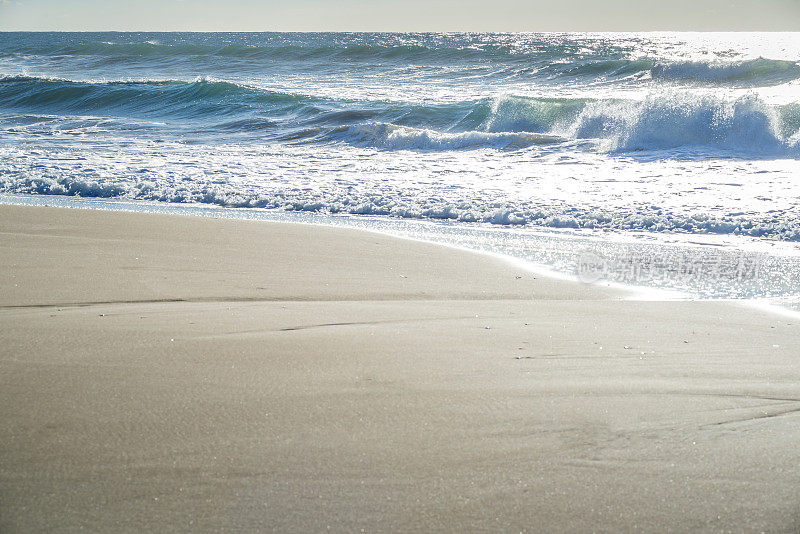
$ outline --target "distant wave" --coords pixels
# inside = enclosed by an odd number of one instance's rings
[[[284,93],[227,81],[201,78],[191,82],[172,80],[116,81],[76,81],[22,76],[0,77],[0,109],[46,114],[87,115],[198,123],[198,127],[213,131],[255,134],[254,139],[290,142],[337,142],[386,150],[448,151],[487,148],[514,150],[578,139],[595,140],[599,149],[619,153],[699,148],[713,154],[756,157],[799,157],[800,104],[770,106],[753,94],[732,100],[708,94],[698,96],[679,91],[658,91],[643,100],[505,97],[443,104],[422,104],[382,101],[329,99],[300,94]]]
[[[653,77],[659,79],[706,82],[739,82],[756,81],[762,84],[784,82],[800,79],[800,63],[794,61],[776,60],[760,58],[751,60],[726,62],[716,61],[694,61],[663,63],[657,63],[650,69]]]
[[[241,62],[241,67],[281,62],[314,64],[328,69],[331,61],[359,64],[376,62],[402,65],[483,66],[486,76],[530,77],[536,79],[568,78],[612,80],[633,77],[704,84],[773,85],[800,79],[800,63],[795,61],[761,58],[750,59],[666,60],[654,57],[632,57],[628,52],[614,48],[597,50],[587,54],[585,49],[570,41],[556,42],[529,48],[493,43],[441,43],[409,44],[347,41],[337,42],[323,39],[302,44],[292,43],[252,44],[183,42],[161,43],[157,41],[125,42],[12,43],[0,48],[0,57],[74,58],[96,58],[109,65],[124,64],[138,65],[149,61],[164,62],[196,61]]]
[[[21,76],[0,76],[0,107],[25,109],[45,113],[105,114],[139,117],[223,117],[251,109],[253,105],[268,105],[273,112],[287,105],[289,109],[308,99],[303,96],[263,90],[227,81],[200,78],[192,82],[173,80],[112,81],[76,81],[52,78]]]
[[[363,43],[306,45],[286,44],[265,45],[221,44],[162,44],[154,42],[141,42],[129,43],[94,42],[62,45],[24,46],[11,46],[0,50],[0,57],[20,55],[51,57],[98,57],[116,59],[121,62],[189,58],[215,58],[256,61],[285,61],[296,62],[340,60],[345,61],[388,61],[395,62],[422,61],[434,63],[451,63],[477,60],[481,61],[492,60],[501,62],[543,61],[558,57],[564,50],[558,49],[533,54],[517,51],[509,46],[488,45],[481,47],[467,46],[445,47],[399,44],[388,45]]]

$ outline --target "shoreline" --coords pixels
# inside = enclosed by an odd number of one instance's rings
[[[443,221],[423,219],[384,219],[378,216],[360,220],[351,215],[323,215],[313,212],[286,212],[246,208],[234,208],[201,204],[177,204],[119,199],[32,195],[0,194],[0,205],[84,209],[118,212],[181,216],[287,224],[297,224],[368,232],[397,239],[439,246],[498,259],[537,275],[548,278],[583,284],[571,263],[568,269],[521,256],[508,250],[499,250],[475,247],[475,243],[460,242],[452,237],[448,238],[441,231],[461,234],[464,228],[439,226]],[[740,297],[732,296],[698,297],[683,289],[658,285],[599,280],[588,284],[616,292],[620,298],[647,301],[661,301],[670,300],[727,303],[800,320],[800,303],[794,295]],[[787,242],[761,242],[742,236],[695,234],[659,236],[633,234],[625,239],[612,241],[620,245],[636,243],[638,239],[663,238],[663,242],[656,241],[656,246],[668,249],[675,246],[719,246],[746,255],[763,255],[786,258],[800,255],[800,249]],[[559,243],[568,243],[573,240],[584,241],[590,244],[584,251],[601,242],[604,236],[591,234],[587,235],[554,232],[553,229],[525,228],[526,235],[533,239],[542,238]],[[471,229],[481,232],[514,232],[517,228],[491,227]],[[578,261],[581,250],[572,246],[572,263]],[[729,237],[744,237],[743,243],[725,242]],[[776,244],[780,246],[781,250],[772,250]],[[797,268],[787,263],[786,268]]]
[[[0,484],[0,530],[323,530],[440,530],[592,531],[671,530],[793,531],[800,527],[796,486],[800,370],[796,364],[800,322],[718,302],[619,300],[615,291],[533,275],[499,259],[440,246],[340,228],[121,212],[0,205],[1,266],[7,282],[0,291],[0,418],[2,422]]]

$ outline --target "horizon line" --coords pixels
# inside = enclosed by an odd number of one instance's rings
[[[607,29],[601,30],[492,30],[355,30],[217,30],[180,29],[160,30],[130,29],[85,29],[81,30],[63,29],[0,29],[0,33],[410,33],[431,34],[454,33],[531,34],[540,33],[800,33],[800,30],[764,29],[712,29],[706,30],[688,29],[651,29],[637,30],[627,29],[611,30]]]

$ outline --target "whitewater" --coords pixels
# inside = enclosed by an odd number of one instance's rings
[[[232,216],[276,218],[358,226],[515,256],[572,275],[587,250],[604,261],[604,277],[614,281],[674,290],[696,297],[777,299],[796,306],[800,284],[800,33],[487,34],[255,33],[1,33],[0,38],[0,191],[5,201],[114,203],[133,209],[222,210]],[[686,266],[712,262],[714,276],[687,276]],[[634,257],[643,270],[631,280],[621,267]]]

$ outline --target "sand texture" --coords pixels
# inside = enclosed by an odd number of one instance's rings
[[[625,531],[798,532],[800,525],[800,326],[797,320],[720,302],[629,302],[610,290],[545,278],[495,258],[358,231],[323,227],[86,210],[0,206],[0,526],[2,532],[71,531],[361,531]]]

